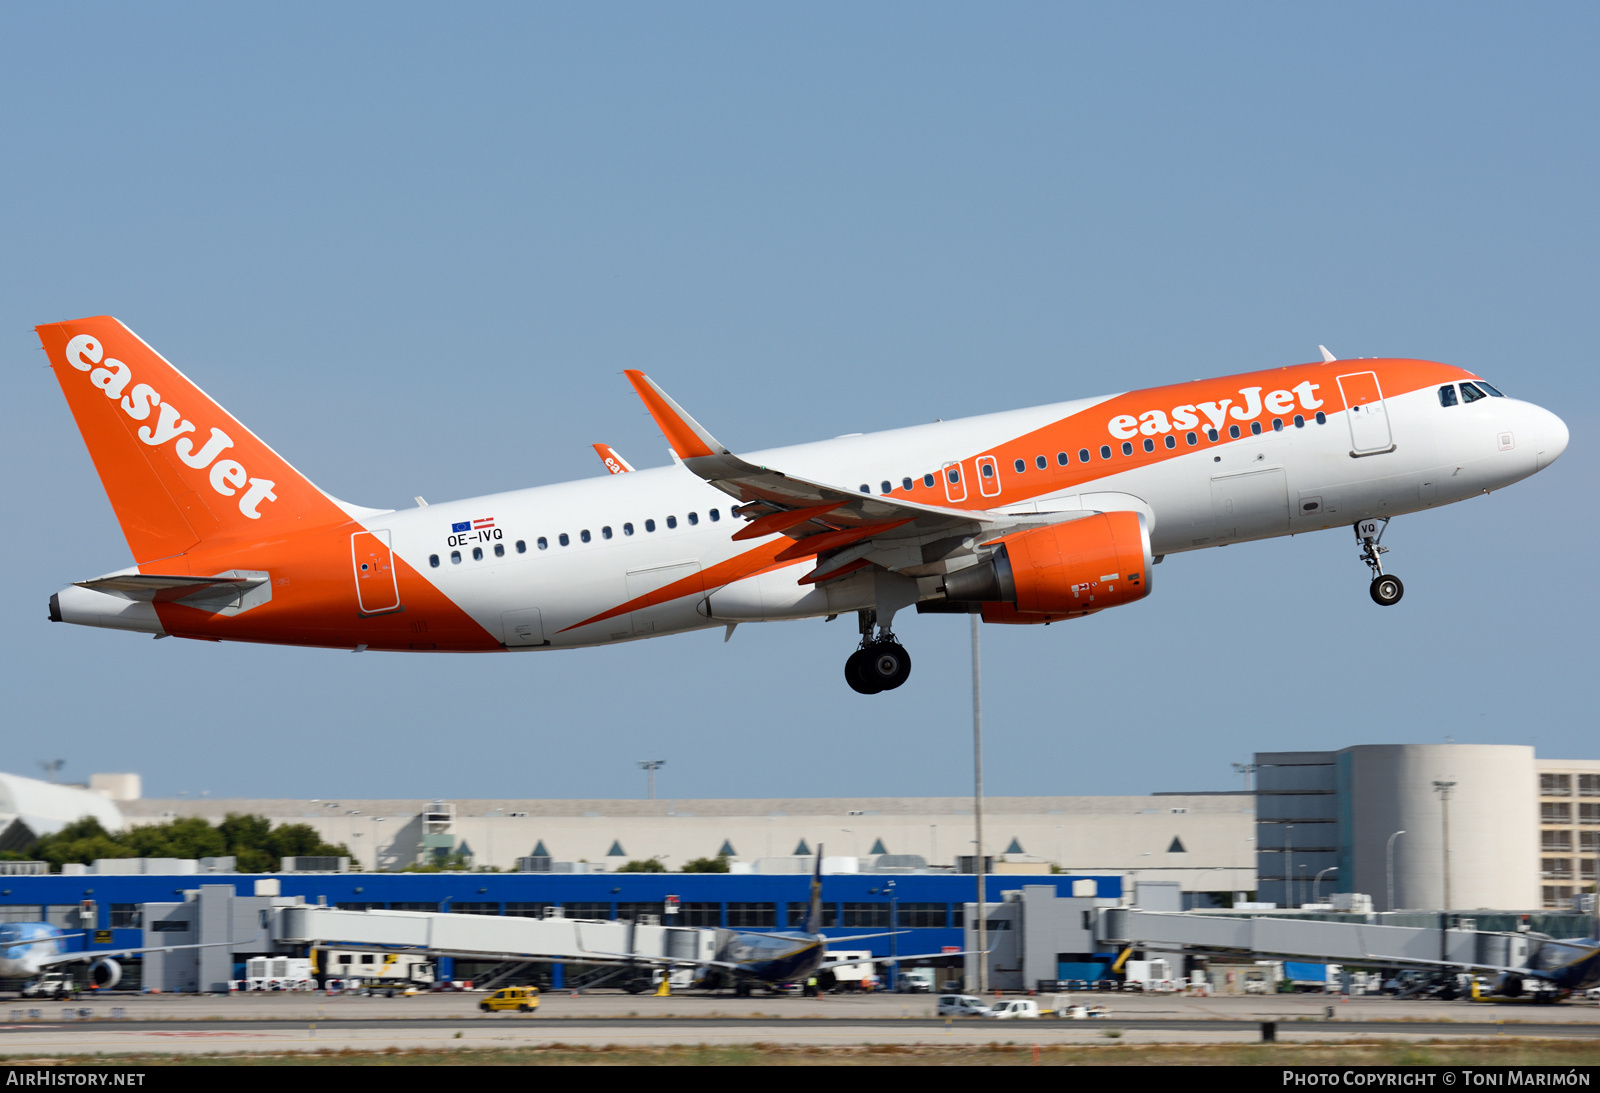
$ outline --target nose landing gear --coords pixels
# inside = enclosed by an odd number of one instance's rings
[[[876,610],[868,609],[858,612],[862,637],[860,646],[846,661],[845,676],[850,688],[862,694],[873,694],[897,688],[906,682],[911,670],[911,659],[908,652],[894,637],[887,625],[877,628],[876,637],[873,632],[877,619]]]
[[[1384,573],[1380,556],[1390,549],[1380,545],[1381,537],[1386,530],[1391,518],[1385,517],[1377,520],[1362,520],[1354,525],[1355,534],[1361,545],[1361,560],[1367,565],[1374,575],[1369,587],[1369,594],[1373,601],[1381,606],[1391,606],[1399,602],[1404,592],[1404,584],[1398,577]]]

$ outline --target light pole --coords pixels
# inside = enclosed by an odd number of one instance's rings
[[[1391,912],[1395,910],[1394,899],[1394,863],[1393,856],[1394,840],[1407,832],[1403,829],[1395,832],[1388,838],[1386,848],[1387,880],[1387,900],[1386,911]]]
[[[656,759],[658,760],[637,761],[635,765],[648,772],[648,800],[655,800],[655,772],[665,765],[666,760]]]
[[[1248,793],[1251,789],[1251,776],[1255,774],[1258,768],[1256,763],[1238,763],[1236,762],[1231,764],[1233,770],[1244,778],[1245,786],[1245,791]]]
[[[982,813],[983,790],[982,763],[981,671],[979,633],[980,617],[974,613],[970,616],[971,636],[974,766],[975,868],[977,945],[977,994],[982,997],[987,987],[985,872]]]
[[[1317,897],[1318,891],[1318,886],[1322,877],[1330,872],[1337,871],[1338,866],[1330,866],[1320,871],[1316,876],[1313,882],[1311,903],[1315,904],[1319,902]]]
[[[897,952],[897,940],[899,927],[897,915],[897,901],[896,882],[892,879],[886,882],[885,887],[890,897],[891,960],[889,965],[890,971],[889,983],[891,991],[899,991]]]

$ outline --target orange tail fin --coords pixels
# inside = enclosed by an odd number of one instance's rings
[[[202,540],[269,535],[348,519],[343,510],[131,331],[112,316],[99,316],[36,328],[137,563],[180,555]]]

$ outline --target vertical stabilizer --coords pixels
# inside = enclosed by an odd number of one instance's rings
[[[118,320],[107,315],[40,326],[36,329],[137,563],[179,555],[205,540],[269,536],[345,520],[343,510]]]
[[[810,902],[804,930],[811,934],[818,934],[822,928],[821,875],[823,856],[823,846],[819,842],[810,889]]]

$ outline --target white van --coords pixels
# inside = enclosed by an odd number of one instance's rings
[[[968,995],[946,994],[938,997],[937,1016],[964,1017],[988,1017],[992,1011],[980,998]]]
[[[1014,999],[1000,1002],[990,1010],[989,1017],[996,1019],[1037,1019],[1041,1016],[1036,1000],[1028,999]]]

